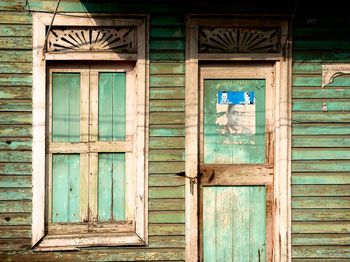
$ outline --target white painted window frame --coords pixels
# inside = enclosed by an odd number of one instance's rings
[[[198,184],[196,183],[198,174],[199,146],[199,79],[199,61],[219,61],[223,62],[248,61],[270,61],[274,63],[275,73],[275,94],[276,98],[274,107],[275,121],[275,135],[274,186],[275,206],[273,212],[273,225],[274,229],[273,238],[273,261],[291,261],[291,61],[291,42],[288,38],[288,19],[281,17],[234,17],[223,19],[217,17],[201,15],[188,15],[186,26],[186,57],[185,112],[186,117],[185,124],[186,133],[185,138],[186,149],[185,156],[185,169],[187,178],[185,186],[186,222],[185,228],[186,236],[186,260],[191,262],[198,261],[199,255],[198,242],[199,238],[198,233]],[[278,54],[209,54],[198,54],[198,27],[203,26],[218,27],[223,26],[242,27],[261,26],[279,26],[281,30],[281,44],[282,52]]]
[[[111,15],[71,13],[67,14],[58,14],[53,18],[53,14],[35,13],[33,17],[33,133],[32,160],[32,190],[33,194],[32,203],[32,246],[37,250],[58,250],[73,249],[86,246],[111,246],[144,245],[148,244],[148,200],[148,147],[148,80],[147,36],[146,27],[149,18],[145,15],[140,15],[129,18],[125,16],[119,16],[111,17]],[[47,61],[64,61],[62,60],[91,61],[135,61],[136,93],[137,99],[135,107],[136,114],[135,127],[135,134],[133,139],[136,168],[135,181],[136,192],[135,199],[135,232],[126,234],[92,234],[85,237],[70,235],[45,239],[45,233],[46,183],[45,174],[46,170],[45,155],[46,116],[47,112],[46,87]],[[137,52],[130,54],[123,54],[111,52],[79,52],[45,53],[44,49],[46,30],[53,21],[52,26],[128,26],[133,26],[137,28]]]

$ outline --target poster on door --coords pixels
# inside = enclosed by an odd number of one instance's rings
[[[255,99],[253,91],[227,91],[221,90],[217,92],[216,115],[216,125],[218,134],[223,135],[231,134],[232,135],[239,135],[252,136],[256,133],[255,108]]]

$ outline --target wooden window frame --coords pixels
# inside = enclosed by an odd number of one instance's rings
[[[187,15],[186,32],[186,77],[185,108],[186,120],[185,124],[186,132],[185,143],[186,141],[185,166],[186,175],[192,179],[187,179],[185,184],[186,208],[186,261],[198,261],[199,257],[199,227],[198,214],[199,210],[198,187],[197,179],[199,162],[200,114],[200,98],[198,93],[200,86],[200,61],[213,62],[235,62],[250,61],[255,63],[263,61],[270,61],[273,65],[274,70],[275,100],[273,111],[275,117],[273,125],[275,137],[274,154],[274,183],[273,187],[274,203],[272,214],[273,227],[272,246],[273,261],[291,261],[291,61],[291,43],[288,37],[288,20],[283,17],[264,16],[260,17],[226,16],[193,15]],[[198,52],[198,30],[200,26],[217,27],[259,27],[264,26],[281,27],[281,53],[262,53],[216,54],[202,54]]]
[[[36,250],[46,251],[61,250],[70,250],[88,246],[113,246],[148,245],[148,223],[147,219],[148,209],[148,178],[148,147],[148,83],[147,79],[148,71],[148,57],[146,45],[148,36],[146,30],[148,19],[147,15],[115,16],[99,14],[79,14],[75,13],[63,14],[57,14],[54,18],[53,14],[34,13],[33,18],[33,132],[32,163],[33,167],[32,178],[33,187],[32,232],[32,247]],[[45,235],[45,214],[47,206],[46,176],[48,167],[45,160],[48,125],[46,116],[48,107],[46,81],[49,61],[97,61],[112,61],[126,65],[125,69],[130,71],[130,65],[133,65],[132,72],[127,78],[129,83],[134,86],[134,94],[133,110],[134,114],[132,143],[114,142],[123,151],[133,151],[135,169],[134,178],[130,186],[135,188],[135,195],[126,197],[133,199],[135,206],[133,211],[128,214],[134,216],[134,225],[127,223],[121,223],[120,227],[112,232],[106,227],[101,230],[93,230],[90,234]],[[45,53],[46,31],[50,24],[54,26],[82,26],[86,27],[101,26],[132,26],[137,28],[137,49],[135,53],[122,54],[109,51],[90,52],[86,51],[76,51],[49,53]],[[104,152],[111,149],[103,148]],[[102,65],[99,70],[105,70]]]

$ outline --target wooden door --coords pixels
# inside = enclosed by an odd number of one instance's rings
[[[199,180],[200,190],[200,260],[205,261],[236,261],[241,262],[272,261],[272,216],[274,157],[273,151],[274,139],[273,127],[274,123],[273,106],[274,100],[274,81],[273,66],[269,64],[250,64],[219,66],[201,66],[200,73],[201,114],[200,119],[200,172],[201,176]]]

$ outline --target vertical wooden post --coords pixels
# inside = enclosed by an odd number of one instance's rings
[[[197,49],[198,39],[198,30],[195,24],[191,23],[188,19],[187,24],[186,40],[187,38],[186,63],[185,108],[185,131],[186,129],[185,138],[186,149],[185,152],[185,168],[186,176],[194,179],[194,180],[186,178],[185,188],[186,196],[185,202],[186,206],[186,261],[190,262],[197,261],[198,257],[198,201],[197,196],[198,188],[198,184],[192,181],[199,181],[196,179],[198,170],[198,87],[198,53]]]

